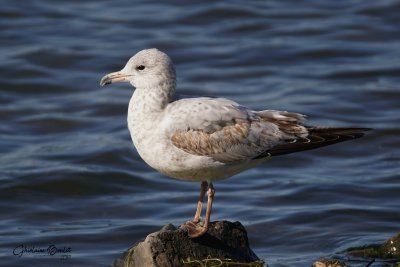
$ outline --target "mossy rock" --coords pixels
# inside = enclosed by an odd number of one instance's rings
[[[252,262],[240,262],[234,261],[231,259],[221,259],[208,257],[205,259],[199,260],[188,258],[187,260],[183,260],[183,267],[228,267],[232,266],[237,267],[265,267],[265,263],[263,260],[259,260]]]
[[[380,259],[400,259],[400,232],[397,235],[389,239],[382,244],[378,245],[369,245],[367,246],[350,248],[346,250],[346,253],[352,256],[357,257],[379,258]]]
[[[166,225],[159,231],[150,234],[143,240],[139,242],[130,248],[114,261],[113,267],[141,267],[145,266],[160,267],[166,267],[185,266],[189,267],[202,266],[210,267],[215,266],[256,267],[264,266],[264,262],[260,260],[250,248],[246,230],[240,222],[219,221],[215,222],[211,222],[208,230],[206,234],[200,237],[193,239],[188,236],[187,231],[181,228],[178,229],[170,224]]]
[[[349,265],[345,265],[347,264],[342,261],[337,259],[320,258],[320,259],[313,263],[312,267],[349,267]]]

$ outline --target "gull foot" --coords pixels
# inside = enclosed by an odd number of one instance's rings
[[[208,229],[198,223],[194,223],[193,221],[189,221],[179,226],[183,229],[187,231],[190,238],[195,238],[199,237],[203,235],[207,232]]]
[[[191,221],[189,222],[192,222],[193,224],[197,224],[202,220],[199,218],[195,218]]]

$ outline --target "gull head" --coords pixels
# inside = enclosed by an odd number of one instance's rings
[[[169,56],[162,52],[154,48],[140,51],[132,57],[129,60],[122,70],[105,75],[101,80],[100,85],[103,86],[114,83],[121,82],[128,82],[137,89],[147,89],[157,87],[161,85],[175,86],[176,75],[173,63]]]

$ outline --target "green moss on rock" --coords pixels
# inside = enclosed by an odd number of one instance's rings
[[[231,259],[223,259],[207,257],[206,259],[200,259],[202,260],[188,258],[187,260],[183,260],[183,267],[215,267],[219,266],[224,267],[263,267],[265,266],[265,262],[261,260],[259,260],[252,262],[240,262],[234,261]]]
[[[346,250],[346,253],[352,256],[357,257],[367,257],[371,258],[390,259],[400,259],[400,232],[397,235],[389,239],[380,245],[371,245],[367,246],[350,248]]]

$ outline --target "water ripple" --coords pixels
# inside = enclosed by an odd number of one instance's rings
[[[348,143],[273,159],[264,165],[218,183],[212,219],[240,220],[247,227],[252,247],[260,257],[265,258],[271,266],[310,266],[312,261],[322,256],[340,253],[348,247],[380,242],[397,232],[399,221],[399,193],[400,154],[399,129],[400,69],[399,57],[400,31],[399,2],[394,0],[371,2],[363,1],[283,1],[223,2],[205,1],[185,2],[123,1],[17,1],[5,0],[0,11],[0,74],[0,212],[3,216],[0,222],[1,247],[5,250],[0,261],[3,266],[58,265],[54,259],[16,258],[10,252],[19,243],[39,245],[54,244],[72,246],[73,252],[69,263],[75,266],[109,266],[116,256],[138,240],[169,222],[178,225],[193,216],[199,189],[198,183],[185,183],[168,178],[155,172],[142,161],[132,145],[126,125],[126,110],[133,89],[125,84],[100,89],[99,80],[106,73],[119,70],[131,55],[143,48],[156,47],[169,53],[176,64],[179,92],[184,94],[228,97],[250,107],[297,111],[308,115],[310,123],[331,126],[364,126],[376,129],[364,138]]]

